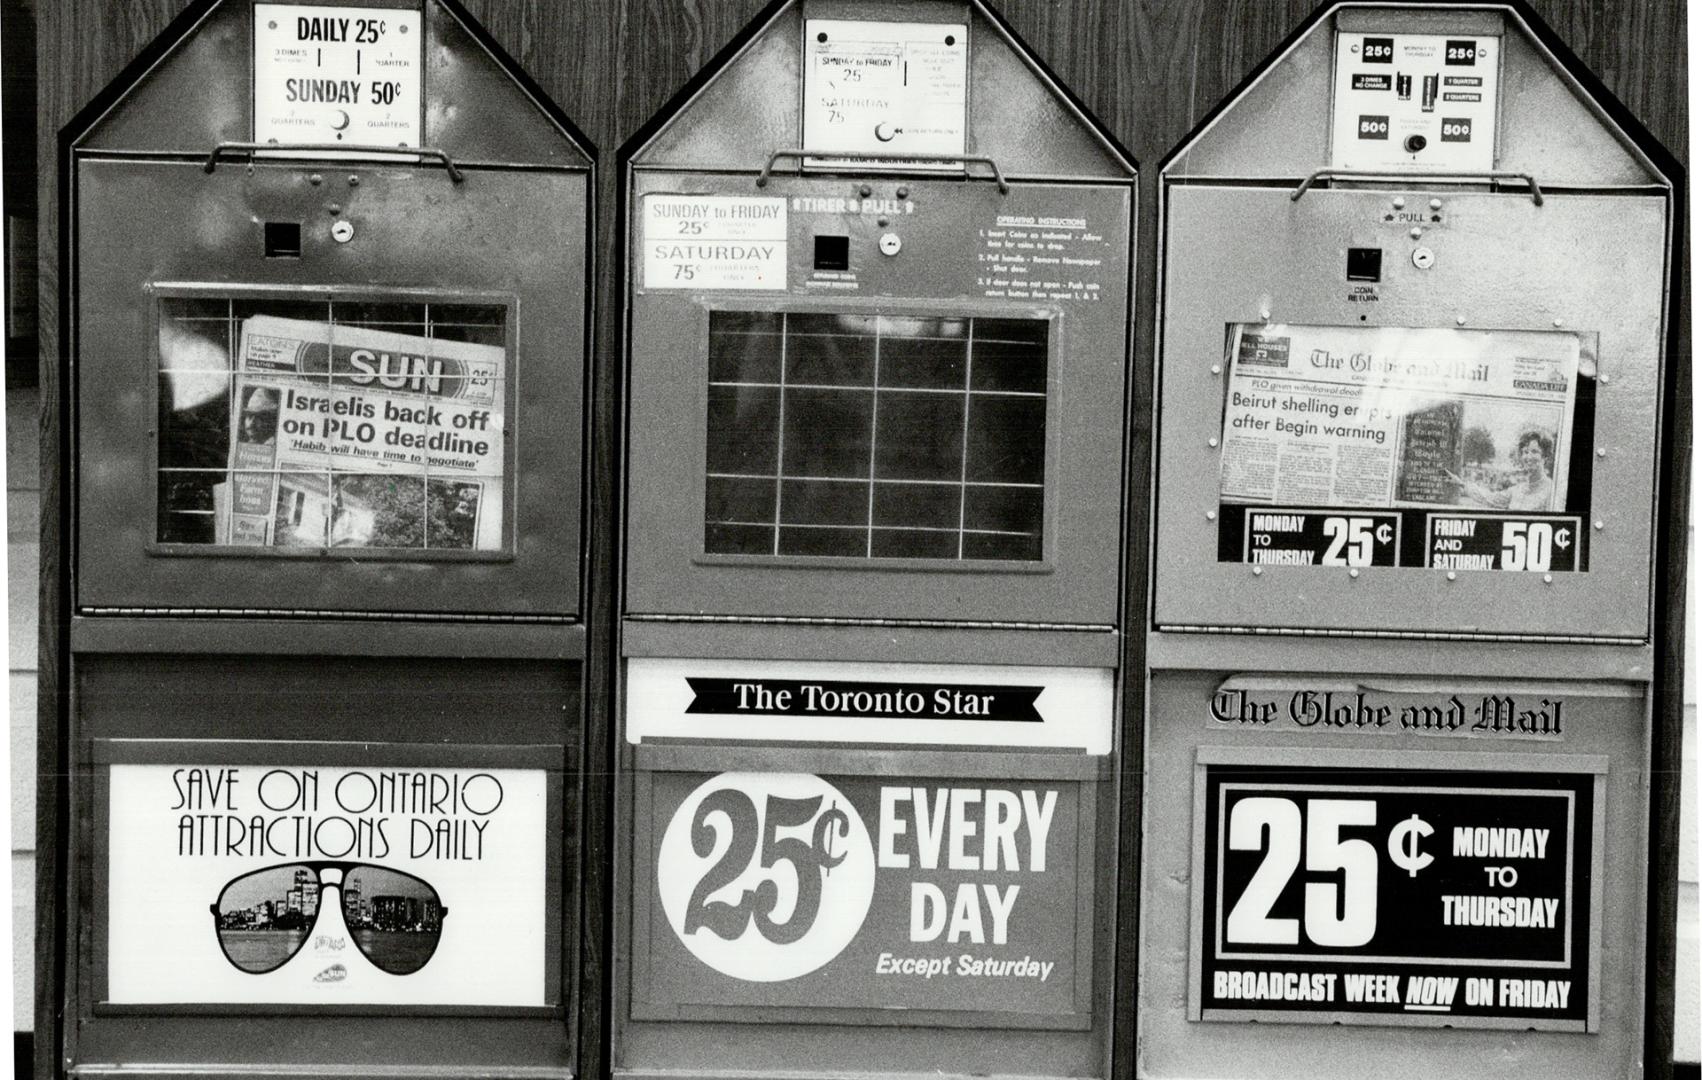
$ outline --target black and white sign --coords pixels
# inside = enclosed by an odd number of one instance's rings
[[[628,661],[627,739],[632,743],[658,738],[1070,748],[1100,755],[1111,752],[1114,683],[1110,669],[930,664],[668,659],[636,658]]]
[[[1585,535],[1581,517],[1431,513],[1427,515],[1426,546],[1427,565],[1435,569],[1531,572],[1575,572],[1582,568],[1581,556]]]
[[[1518,765],[1480,755],[1405,755],[1403,765],[1367,766],[1325,752],[1307,755],[1308,765],[1253,764],[1253,755],[1204,749],[1197,767],[1196,896],[1201,913],[1191,989],[1193,1019],[1222,1020],[1264,1019],[1585,1030],[1594,1025],[1595,934],[1600,778],[1589,761],[1582,772],[1549,771],[1553,759],[1521,758]]]
[[[422,16],[419,10],[291,4],[257,4],[254,9],[254,138],[256,142],[299,143],[347,143],[351,145],[418,146],[422,141]]]
[[[1394,513],[1327,511],[1257,507],[1248,509],[1244,517],[1243,562],[1258,564],[1353,567],[1395,566],[1400,546],[1400,516]]]

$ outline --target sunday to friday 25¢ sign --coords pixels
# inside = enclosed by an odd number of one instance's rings
[[[787,202],[785,198],[652,194],[643,199],[643,280],[645,289],[728,290],[783,290],[787,288],[788,238]]]

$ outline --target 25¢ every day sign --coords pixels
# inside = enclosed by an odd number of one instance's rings
[[[1091,885],[1083,882],[1078,851],[1092,817],[1081,781],[744,773],[656,773],[652,801],[657,828],[653,858],[657,903],[653,905],[648,980],[652,999],[678,1005],[793,1006],[1006,1012],[1055,1017],[1077,1012],[1078,936],[1090,934]]]

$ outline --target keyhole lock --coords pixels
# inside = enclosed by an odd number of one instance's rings
[[[882,254],[888,256],[894,256],[899,253],[902,246],[901,238],[896,233],[888,232],[881,236],[878,243],[879,249]]]
[[[331,236],[337,243],[346,243],[352,240],[355,231],[352,223],[345,219],[334,222],[331,229]]]
[[[1415,267],[1422,270],[1427,270],[1435,264],[1435,255],[1431,248],[1421,246],[1413,250],[1411,257],[1412,262]]]

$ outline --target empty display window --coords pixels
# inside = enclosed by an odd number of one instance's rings
[[[719,311],[710,314],[704,551],[713,555],[1040,561],[1043,549],[1049,324],[1038,319]]]
[[[458,552],[495,551],[504,547],[505,391],[511,359],[507,346],[507,309],[504,305],[341,300],[288,300],[216,297],[168,297],[160,300],[158,338],[159,419],[157,540],[162,543],[273,549],[373,549]]]

